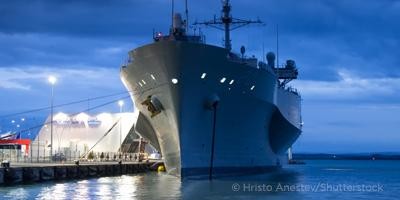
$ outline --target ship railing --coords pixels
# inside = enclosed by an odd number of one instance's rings
[[[299,96],[301,96],[298,90],[295,88],[291,86],[289,86],[285,88],[285,90],[291,93],[293,93]]]
[[[31,155],[27,154],[20,149],[2,149],[0,152],[0,162],[6,160],[12,163],[69,163],[73,163],[77,160],[84,162],[113,162],[121,160],[127,162],[131,162],[147,160],[149,158],[149,154],[146,152],[139,153],[137,152],[131,153],[105,152],[91,152],[86,157],[82,157],[81,151],[58,151],[52,156],[50,156],[48,151],[46,155]]]
[[[258,67],[259,69],[267,71],[276,76],[275,72],[274,71],[272,67],[271,69],[271,67],[267,65],[268,64],[262,61],[261,60],[258,64]]]
[[[233,62],[244,64],[262,70],[264,70],[274,75],[276,75],[273,69],[266,64],[265,62],[261,61],[258,62],[258,60],[255,56],[249,57],[244,56],[242,59],[238,54],[232,53],[229,53],[228,59]]]
[[[155,42],[162,41],[185,41],[197,43],[201,43],[201,44],[205,43],[205,36],[203,35],[164,35],[158,35],[160,36],[155,36],[154,39]]]
[[[122,70],[126,68],[129,64],[133,62],[133,57],[132,59],[129,55],[123,62],[121,65],[120,71],[121,70]]]
[[[241,57],[237,54],[231,52],[228,54],[228,58],[230,61],[244,64],[249,65],[249,66],[257,68],[257,61],[258,61],[256,57],[255,56],[248,58],[250,57],[243,56]]]

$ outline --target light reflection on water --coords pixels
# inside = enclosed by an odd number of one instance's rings
[[[157,199],[161,197],[164,199],[180,199],[180,182],[179,178],[162,173],[153,173],[133,175],[126,175],[114,177],[103,177],[84,180],[60,182],[56,183],[51,182],[40,184],[24,185],[0,188],[0,199],[74,199],[78,200],[85,199],[99,199],[103,200],[114,199]]]
[[[113,192],[112,193],[112,188],[109,183],[111,182],[111,179],[109,178],[99,178],[97,182],[98,182],[99,185],[97,189],[94,194],[95,194],[96,197],[101,200],[106,200],[111,199]]]
[[[87,180],[81,180],[83,181],[78,181],[76,186],[75,187],[75,193],[73,193],[72,199],[87,199],[89,196],[89,186],[90,188],[89,181]]]
[[[400,173],[400,161],[379,161],[375,162],[365,161],[308,161],[306,165],[300,166],[288,166],[288,169],[273,173],[249,176],[221,178],[210,181],[206,180],[187,180],[181,181],[179,178],[162,173],[150,173],[112,177],[95,178],[86,180],[74,180],[62,182],[55,182],[7,187],[0,187],[0,199],[102,199],[106,200],[111,199],[185,199],[193,200],[204,199],[300,199],[397,199],[400,194]],[[271,191],[265,192],[233,191],[232,187],[235,183],[242,187],[247,184],[266,184],[276,188],[278,184],[295,184],[314,185],[321,182],[332,184],[384,184],[384,192],[304,192],[300,191],[288,192]],[[347,169],[345,170],[329,170],[331,169]]]

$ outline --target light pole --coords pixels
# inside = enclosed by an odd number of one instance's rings
[[[121,155],[122,151],[122,110],[124,103],[124,101],[120,100],[119,99],[118,104],[120,108],[120,113],[119,132],[120,146],[119,151],[121,152],[119,152]]]
[[[20,128],[22,126],[20,124],[23,124],[25,122],[25,118],[21,118],[21,123],[16,126],[18,127],[16,128]],[[22,134],[22,132],[20,132],[20,139],[23,139]]]
[[[15,120],[11,120],[12,126],[12,127],[11,131],[16,133],[14,126],[14,124],[17,122]]]
[[[52,76],[50,76],[49,75],[48,80],[51,85],[51,111],[50,132],[50,150],[50,160],[53,154],[53,110],[54,94],[54,86],[57,80],[56,77]]]

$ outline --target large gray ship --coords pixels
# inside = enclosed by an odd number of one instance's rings
[[[181,15],[174,13],[169,36],[158,33],[153,34],[154,42],[137,48],[129,52],[128,63],[121,68],[121,77],[124,84],[129,91],[136,107],[140,112],[135,129],[140,135],[148,140],[162,154],[167,171],[180,177],[203,176],[213,177],[223,175],[266,172],[280,167],[287,162],[286,152],[300,135],[302,126],[301,115],[301,98],[296,90],[285,85],[291,80],[297,78],[297,69],[294,60],[287,60],[284,66],[275,65],[275,54],[271,52],[266,55],[267,64],[255,58],[245,56],[245,48],[241,47],[241,54],[235,54],[231,49],[230,31],[235,28],[252,23],[259,23],[259,21],[249,21],[232,18],[230,1],[224,0],[221,18],[198,24],[213,26],[221,26],[225,33],[225,46],[221,47],[206,44],[203,35],[189,35],[187,29],[188,21],[182,19]]]

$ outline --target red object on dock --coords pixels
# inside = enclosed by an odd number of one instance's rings
[[[25,145],[26,147],[26,151],[29,152],[29,148],[31,141],[30,139],[12,139],[8,140],[0,140],[0,145]]]

